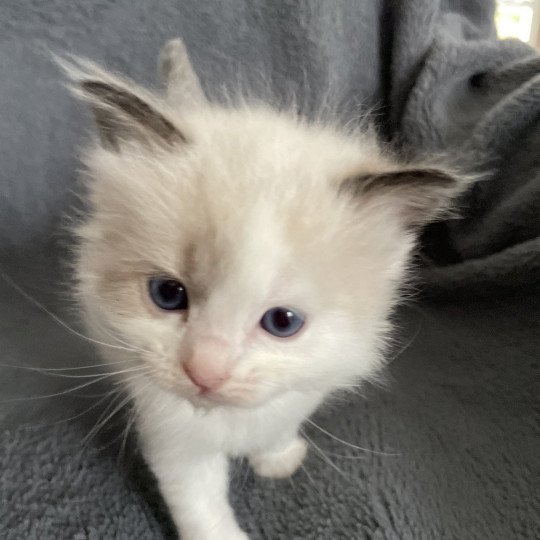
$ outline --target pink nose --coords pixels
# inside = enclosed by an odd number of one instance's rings
[[[197,342],[194,346],[190,356],[183,364],[183,368],[186,374],[192,382],[204,392],[208,392],[215,391],[229,379],[232,366],[232,361],[228,344],[223,340],[215,338],[207,338]]]

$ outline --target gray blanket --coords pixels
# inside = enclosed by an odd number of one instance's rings
[[[462,217],[427,228],[418,257],[422,302],[401,309],[395,317],[399,330],[383,386],[364,388],[360,394],[329,404],[304,431],[312,446],[304,469],[290,480],[275,482],[255,478],[243,462],[234,464],[231,497],[240,521],[253,538],[495,539],[540,538],[538,477],[540,448],[539,335],[539,135],[540,81],[538,56],[523,43],[495,41],[492,4],[489,0],[313,1],[228,0],[223,2],[98,0],[51,1],[3,0],[0,10],[0,150],[0,272],[0,355],[0,538],[170,538],[175,532],[131,436],[124,438],[123,408],[111,415],[123,401],[106,379],[60,377],[33,368],[86,366],[97,362],[90,345],[53,319],[55,312],[72,326],[77,324],[64,299],[65,216],[78,192],[76,156],[87,126],[83,108],[69,97],[46,51],[67,51],[92,57],[147,84],[153,84],[157,52],[167,38],[183,36],[207,91],[218,100],[223,87],[234,90],[239,85],[276,102],[286,102],[295,94],[306,115],[320,108],[329,95],[333,113],[350,122],[372,111],[383,138],[408,157],[444,154],[466,172],[478,173],[482,178],[462,199]],[[18,285],[50,310],[50,316],[17,289]],[[107,426],[93,434],[92,427],[102,418]]]

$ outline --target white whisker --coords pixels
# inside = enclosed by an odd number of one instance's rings
[[[314,441],[309,438],[303,430],[299,430],[302,435],[308,442],[318,453],[324,460],[329,465],[341,475],[348,480],[349,478],[327,455]]]
[[[105,417],[105,415],[111,408],[116,400],[115,398],[107,409],[100,416],[94,426],[89,432],[82,440],[83,447],[90,442],[91,439],[106,425],[108,421],[112,418],[126,405],[131,401],[131,396],[127,395],[120,403],[116,405],[114,409]],[[117,398],[123,396],[120,392],[117,397]]]
[[[312,484],[314,486],[316,486],[316,483],[312,476],[308,471],[306,467],[302,462],[300,465],[300,467],[308,479]]]
[[[115,390],[100,395],[100,399],[96,401],[91,405],[83,411],[73,416],[50,422],[41,423],[35,424],[27,423],[19,424],[19,427],[23,428],[45,428],[50,427],[64,423],[72,421],[85,415],[105,401],[109,397],[118,392]]]
[[[419,334],[422,328],[422,321],[420,321],[420,323],[415,333],[414,334],[405,345],[400,348],[394,355],[385,361],[385,364],[388,365],[391,363],[398,357],[407,349],[410,347],[415,340]]]
[[[100,377],[85,383],[56,393],[45,395],[25,397],[15,398],[0,401],[0,405],[4,404],[17,402],[30,401],[42,399],[46,399],[54,397],[62,396],[97,383],[107,379],[113,375],[107,374]]]
[[[55,425],[63,423],[72,421],[85,415],[100,405],[110,397],[117,392],[109,392],[95,402],[89,407],[84,410],[84,411],[77,414],[68,418],[59,420],[46,425]]]
[[[137,413],[134,407],[127,422],[125,427],[121,444],[119,451],[117,463],[118,462],[119,464],[123,454],[125,458],[126,445],[128,437],[131,430],[136,419]]]
[[[129,343],[122,339],[118,336],[109,331],[104,324],[99,324],[99,329],[103,332],[108,336],[122,345],[123,345],[133,352],[138,352],[148,354],[152,354],[152,352],[142,348]],[[96,321],[93,322],[96,324]]]
[[[50,368],[38,367],[21,365],[5,364],[0,364],[0,368],[26,369],[35,371],[36,370],[46,372],[69,371],[82,370],[95,368],[100,367],[106,367],[124,363],[133,362],[133,359],[127,359],[115,362],[111,362],[81,366]]]
[[[0,364],[0,367],[5,368],[5,367],[19,369],[23,369],[34,372],[40,373],[44,375],[49,376],[63,378],[75,378],[79,379],[92,378],[100,377],[106,375],[117,375],[125,373],[129,373],[146,369],[146,366],[137,366],[129,368],[124,370],[118,371],[79,375],[75,374],[58,373],[52,370],[43,370],[39,367],[6,365]]]
[[[313,426],[332,439],[348,447],[365,452],[378,455],[391,456],[400,456],[400,453],[389,453],[382,451],[378,451],[369,449],[353,444],[338,437],[329,432],[308,418],[306,422]]]
[[[75,336],[92,343],[113,349],[122,350],[130,352],[136,352],[135,349],[103,342],[91,338],[72,328],[55,314],[50,311],[42,304],[27,293],[8,276],[2,271],[0,271],[0,275],[4,280],[7,283],[26,299],[52,318],[56,323]]]

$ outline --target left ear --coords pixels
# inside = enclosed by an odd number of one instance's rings
[[[457,176],[438,168],[412,168],[371,174],[363,174],[349,178],[342,183],[341,190],[350,193],[354,196],[374,200],[394,209],[397,214],[401,216],[407,227],[421,226],[439,217],[451,208],[453,200],[466,188],[466,182]]]
[[[156,144],[169,147],[187,141],[184,136],[178,129],[166,111],[166,106],[159,99],[130,81],[108,72],[88,60],[73,57],[69,60],[57,58],[57,61],[74,83],[72,90],[77,97],[89,104],[94,116],[100,141],[103,147],[121,153],[125,144],[134,143],[146,145]]]

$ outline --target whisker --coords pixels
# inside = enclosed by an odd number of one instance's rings
[[[329,432],[317,424],[312,420],[308,418],[306,422],[313,426],[332,439],[350,448],[373,454],[387,456],[400,456],[402,453],[389,453],[382,451],[378,451],[369,449],[353,444],[338,437]]]
[[[99,430],[102,425],[102,421],[106,416],[109,412],[109,411],[115,407],[125,394],[121,392],[116,392],[116,393],[106,407],[101,412],[99,416],[92,426],[88,432],[83,438],[81,442],[81,447],[84,448],[86,444]]]
[[[106,425],[108,421],[116,415],[131,399],[130,395],[125,396],[123,400],[115,405],[115,401],[117,401],[117,398],[122,396],[123,394],[120,392],[107,408],[100,416],[96,422],[94,426],[89,432],[82,440],[82,445],[83,447],[88,444],[93,437]],[[115,408],[106,416],[107,413],[114,405]]]
[[[421,320],[417,329],[414,334],[405,345],[400,348],[394,355],[385,361],[385,365],[389,365],[407,349],[411,346],[418,336],[422,328],[422,322]]]
[[[139,352],[147,354],[152,354],[152,352],[140,347],[134,345],[127,342],[111,332],[107,328],[104,324],[99,324],[100,330],[104,332],[108,336],[119,343],[127,347],[131,351],[135,352]],[[93,323],[96,324],[96,321]]]
[[[48,368],[33,366],[18,365],[8,364],[0,364],[0,368],[26,369],[31,370],[37,370],[45,372],[67,371],[78,370],[90,369],[100,367],[104,367],[131,362],[133,362],[132,358],[119,361],[103,363],[101,364],[95,364],[83,366],[64,367],[54,368]]]
[[[85,335],[72,328],[55,314],[50,311],[42,304],[27,293],[8,276],[2,271],[0,271],[0,277],[28,301],[52,318],[56,323],[75,336],[92,343],[113,349],[122,350],[130,352],[138,352],[134,349],[118,345],[114,345],[96,340]]]
[[[106,379],[112,376],[111,373],[85,383],[53,394],[15,398],[0,401],[0,405],[8,403],[20,402],[32,400],[44,399],[61,396],[70,393],[97,383]]]
[[[121,444],[117,460],[117,463],[120,464],[120,461],[125,458],[127,440],[130,432],[135,422],[137,413],[134,407],[127,422],[125,427]]]
[[[122,440],[119,451],[117,460],[117,464],[119,465],[123,455],[125,459],[125,453],[127,440],[130,432],[136,420],[137,416],[137,411],[134,405],[130,414],[126,422],[125,428],[121,432],[120,434],[111,441],[111,444],[115,442],[122,435]],[[148,381],[148,382],[138,389],[138,391],[142,392],[152,384],[152,381]]]
[[[327,451],[327,455],[346,460],[358,461],[367,459],[365,455],[347,455],[335,453],[336,452]]]
[[[22,366],[6,365],[0,364],[0,367],[5,367],[19,369],[23,369],[34,372],[40,373],[44,375],[49,376],[64,378],[79,378],[77,379],[92,378],[99,377],[105,375],[117,375],[142,370],[146,368],[146,366],[137,366],[124,370],[113,372],[106,372],[94,374],[85,374],[79,375],[73,374],[57,373],[52,370],[42,370],[41,368],[29,366]]]
[[[302,463],[301,462],[300,467],[306,476],[313,486],[316,486],[316,483],[312,476],[308,471],[306,466]]]
[[[120,391],[117,387],[112,389],[105,392],[93,393],[88,394],[86,393],[83,394],[79,393],[76,396],[79,400],[80,398],[85,399],[95,399],[99,398],[116,393]]]
[[[19,424],[19,427],[30,428],[45,428],[50,427],[74,420],[83,416],[88,413],[92,410],[97,407],[102,403],[109,397],[118,391],[114,390],[100,395],[101,398],[83,411],[73,416],[50,422],[39,423],[35,424],[31,423],[27,423]]]
[[[326,454],[313,440],[312,441],[302,429],[300,432],[304,438],[308,441],[328,465],[329,465],[335,470],[343,477],[348,480],[349,478]]]

